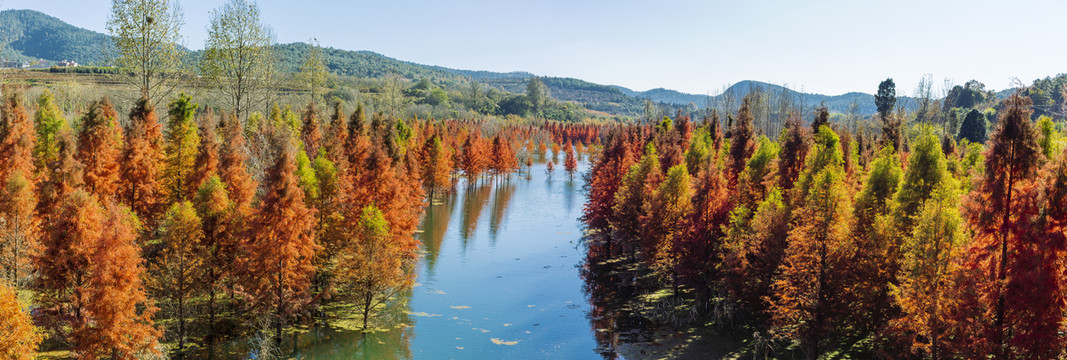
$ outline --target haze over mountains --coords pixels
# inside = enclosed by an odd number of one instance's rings
[[[856,103],[858,115],[868,115],[876,113],[873,94],[854,92],[833,96],[799,92],[777,85],[754,81],[741,81],[725,89],[721,95],[690,94],[662,88],[638,91],[619,86],[597,84],[577,79],[546,76],[542,78],[555,99],[578,103],[590,109],[617,115],[633,116],[642,114],[645,99],[674,106],[702,108],[726,99],[736,101],[756,88],[769,93],[784,94],[805,108],[813,108],[824,103],[832,112],[847,113],[852,103]],[[4,46],[2,54],[5,60],[31,61],[40,59],[52,61],[73,60],[85,65],[105,65],[113,52],[113,46],[108,35],[77,27],[49,15],[33,10],[5,10],[0,13],[0,30]],[[391,73],[413,80],[425,78],[446,86],[464,86],[472,80],[513,93],[524,93],[527,79],[534,75],[526,72],[498,72],[454,69],[413,63],[388,57],[371,51],[358,51],[324,48],[325,61],[330,72],[338,75],[371,78],[379,78]],[[283,67],[296,72],[303,52],[310,46],[305,43],[277,44],[276,52]],[[908,108],[914,103],[905,96],[900,99]],[[189,51],[193,59],[199,56],[199,51]],[[871,84],[872,91],[877,84]]]

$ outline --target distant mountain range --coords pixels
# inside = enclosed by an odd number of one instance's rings
[[[634,116],[643,114],[645,100],[677,107],[695,106],[699,109],[726,99],[738,101],[746,94],[757,88],[765,92],[788,95],[796,103],[810,109],[824,103],[832,112],[846,113],[852,103],[857,103],[859,115],[870,115],[876,112],[873,95],[856,92],[833,96],[798,92],[778,85],[754,81],[741,81],[727,88],[723,94],[713,96],[692,94],[661,88],[644,91],[636,91],[620,86],[597,84],[572,78],[542,77],[556,100],[576,102],[590,109],[619,115]],[[72,60],[87,65],[106,65],[114,47],[108,35],[76,27],[49,15],[34,10],[4,10],[0,14],[0,39],[6,44],[0,53],[5,60]],[[393,73],[409,79],[429,78],[435,82],[447,86],[462,86],[470,81],[476,81],[508,92],[523,93],[528,80],[533,74],[525,72],[499,72],[464,70],[419,64],[395,59],[373,52],[323,48],[328,69],[337,75],[377,78]],[[284,68],[294,72],[298,68],[303,54],[310,45],[303,43],[277,44],[276,52]],[[914,102],[906,97],[900,97],[907,107],[913,107]],[[193,59],[199,56],[198,50],[189,54]]]

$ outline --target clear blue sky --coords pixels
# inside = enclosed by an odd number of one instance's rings
[[[1008,88],[1015,77],[1028,84],[1034,79],[1067,71],[1067,45],[1064,41],[1067,1],[986,0],[964,1],[909,0],[891,1],[604,1],[578,0],[512,1],[405,1],[259,0],[264,22],[275,29],[279,42],[306,41],[314,36],[325,46],[355,50],[369,50],[403,60],[455,68],[498,71],[528,71],[539,75],[573,77],[598,83],[619,85],[639,90],[661,87],[699,94],[714,94],[733,82],[749,79],[783,84],[810,92],[837,94],[852,91],[875,92],[879,81],[891,76],[897,81],[898,92],[910,95],[922,74],[932,74],[938,87],[947,78],[959,85],[973,77],[993,89]],[[2,9],[37,9],[80,27],[103,32],[110,9],[110,0],[4,0]],[[210,10],[221,5],[223,0],[179,0],[185,12],[186,46],[202,49]]]

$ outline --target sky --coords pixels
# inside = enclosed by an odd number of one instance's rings
[[[324,46],[350,50],[367,50],[405,61],[470,70],[525,71],[544,76],[572,77],[597,83],[623,86],[636,90],[667,88],[695,94],[717,94],[730,84],[743,80],[765,81],[808,92],[834,95],[854,91],[874,93],[880,81],[892,77],[899,93],[910,96],[925,73],[933,76],[936,92],[948,82],[958,85],[975,78],[995,90],[1011,87],[1015,78],[1025,83],[1067,71],[1067,44],[1063,39],[1067,1],[988,0],[808,1],[677,1],[585,0],[493,1],[471,0],[437,1],[390,0],[386,1],[258,0],[263,22],[273,28],[281,44],[316,39]],[[1,0],[0,9],[36,9],[83,28],[105,33],[111,0]],[[178,0],[184,11],[185,46],[202,49],[211,12],[226,0]]]

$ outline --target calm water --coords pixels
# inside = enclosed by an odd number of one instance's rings
[[[585,251],[580,242],[582,231],[578,220],[584,200],[578,175],[572,181],[560,167],[550,178],[546,173],[544,164],[535,164],[530,174],[513,174],[509,180],[488,181],[469,188],[461,181],[454,195],[439,198],[426,212],[419,235],[423,243],[424,256],[417,267],[418,286],[411,291],[409,307],[394,314],[395,330],[364,336],[357,332],[317,331],[305,336],[299,358],[310,359],[402,359],[406,358],[427,359],[600,359],[594,334],[587,316],[589,310],[578,266],[582,263]]]

